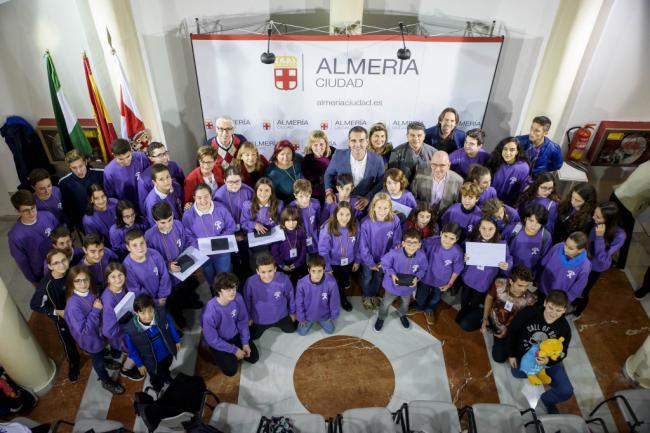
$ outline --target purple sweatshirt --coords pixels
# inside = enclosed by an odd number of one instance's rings
[[[326,203],[324,206],[322,217],[322,221],[324,222],[332,215],[336,208],[339,201],[338,194],[336,194],[337,200],[336,202],[328,204]],[[361,220],[368,208],[364,210],[358,210],[354,207],[358,201],[360,197],[356,196],[351,196],[349,202],[353,210],[354,214],[353,216],[359,221]]]
[[[183,202],[182,197],[183,191],[180,185],[173,180],[170,193],[164,196],[154,188],[149,193],[144,201],[144,210],[143,212],[147,219],[149,226],[155,226],[155,221],[152,214],[152,209],[155,204],[162,201],[166,201],[172,208],[174,219],[180,220],[183,214]]]
[[[84,256],[84,260],[81,261],[81,264],[87,267],[93,279],[93,283],[94,287],[103,288],[105,284],[104,277],[104,273],[108,263],[115,261],[119,261],[117,256],[111,249],[104,247],[104,254],[102,258],[98,263],[91,265],[87,264]]]
[[[97,233],[101,234],[104,238],[105,245],[111,248],[110,237],[110,228],[116,221],[116,208],[118,201],[113,198],[109,198],[108,201],[106,210],[102,211],[93,210],[92,215],[84,215],[82,219],[83,228],[86,234]]]
[[[411,208],[412,209],[418,205],[414,196],[410,191],[406,190],[403,191],[401,196],[398,198],[393,197],[388,191],[384,189],[384,190],[380,191],[388,194],[391,199],[391,201],[396,202],[403,205]],[[405,216],[408,217],[408,215]]]
[[[360,263],[359,250],[359,231],[355,235],[349,236],[349,228],[343,228],[339,226],[339,236],[330,233],[326,224],[321,227],[318,248],[319,246],[318,254],[325,258],[326,266],[325,270],[328,272],[332,271],[331,265],[340,266],[342,258],[347,258],[349,265],[356,263]]]
[[[464,283],[471,288],[479,292],[484,293],[489,289],[500,270],[499,267],[486,266],[466,265],[462,277]],[[508,270],[512,270],[513,262],[512,258],[506,245],[506,255],[505,260],[508,264]],[[506,243],[503,240],[498,243]]]
[[[408,257],[403,247],[398,249],[393,249],[383,256],[381,260],[381,265],[384,272],[384,276],[382,282],[384,289],[392,294],[399,296],[405,296],[414,292],[417,287],[403,286],[394,284],[391,275],[402,274],[414,275],[419,281],[423,278],[427,270],[428,264],[425,253],[419,248],[412,257]]]
[[[392,248],[399,245],[401,241],[402,235],[401,225],[398,217],[395,214],[392,221],[382,222],[384,221],[373,221],[367,218],[362,222],[359,237],[359,251],[361,263],[368,267],[371,267],[380,262],[382,257]]]
[[[127,290],[123,288],[121,292],[117,293],[114,293],[106,286],[100,297],[103,304],[102,315],[102,334],[108,341],[112,348],[125,352],[127,351],[124,333],[118,322],[114,309],[115,306],[123,299],[127,292]]]
[[[588,248],[592,267],[591,270],[595,272],[603,272],[609,269],[611,265],[613,255],[621,248],[625,241],[626,235],[624,230],[619,227],[616,227],[614,238],[608,247],[605,242],[604,236],[596,236],[595,227],[590,230]]]
[[[245,201],[242,206],[241,217],[241,227],[246,232],[253,232],[256,223],[260,223],[268,228],[271,228],[277,225],[268,215],[269,206],[262,206],[257,213],[255,220],[252,217],[251,209],[252,201]],[[284,206],[282,201],[278,200],[277,216],[277,220],[280,221],[280,216]]]
[[[340,312],[340,300],[337,283],[334,277],[329,274],[325,274],[319,283],[312,282],[309,274],[298,281],[296,289],[296,315],[299,322],[311,321],[336,320]]]
[[[456,243],[448,250],[442,247],[441,243],[440,236],[432,236],[423,241],[423,248],[428,259],[428,264],[426,272],[422,280],[423,283],[433,287],[438,287],[446,285],[450,280],[453,273],[460,275],[464,268],[464,253],[461,247]]]
[[[60,225],[66,223],[67,219],[63,213],[62,198],[61,191],[57,186],[53,186],[51,196],[46,200],[42,200],[38,198],[36,194],[33,195],[36,203],[36,207],[38,211],[46,211],[51,213],[59,221]]]
[[[217,351],[236,354],[238,347],[227,341],[239,335],[243,346],[249,344],[250,338],[250,334],[248,326],[249,316],[242,295],[237,293],[235,299],[226,305],[222,305],[214,297],[209,300],[202,314],[201,321],[203,333],[203,339],[208,346]]]
[[[276,323],[290,314],[295,314],[296,309],[293,286],[288,276],[281,272],[276,272],[272,281],[268,284],[261,281],[259,275],[253,275],[246,280],[244,287],[244,300],[251,319],[255,324],[268,325]]]
[[[520,206],[519,211],[522,216],[526,207],[530,204],[540,204],[546,208],[548,212],[548,219],[545,228],[551,233],[553,233],[555,223],[557,219],[557,202],[554,201],[548,198],[542,198],[538,197]]]
[[[504,163],[499,166],[493,176],[492,185],[495,189],[500,200],[509,205],[514,205],[526,186],[530,172],[530,168],[527,162],[523,161],[517,161],[511,165]]]
[[[139,175],[150,165],[148,158],[141,152],[131,152],[132,158],[131,164],[127,167],[123,167],[118,164],[116,160],[110,161],[104,169],[104,187],[107,195],[119,200],[124,199],[131,201],[141,212],[140,204],[141,202],[138,195],[137,182]]]
[[[285,236],[285,240],[271,244],[271,252],[278,266],[280,267],[293,264],[295,268],[297,268],[305,264],[307,251],[306,238],[304,228],[300,227],[295,230],[290,230],[284,229]],[[291,251],[295,249],[295,256],[291,258]]]
[[[466,236],[470,233],[479,222],[481,218],[482,214],[478,205],[475,206],[471,211],[467,211],[462,205],[461,203],[455,203],[448,208],[443,214],[441,218],[440,227],[444,226],[448,222],[453,222],[459,225],[463,231],[463,235],[461,238],[464,240]]]
[[[135,296],[145,293],[149,294],[157,301],[162,298],[167,298],[171,292],[171,282],[165,261],[160,253],[153,249],[148,249],[145,261],[141,263],[134,261],[130,255],[126,257],[123,263],[127,271],[126,286],[128,290],[134,292]]]
[[[49,250],[51,249],[52,245],[49,235],[59,224],[55,216],[46,211],[38,211],[36,222],[30,225],[24,225],[19,219],[8,233],[9,251],[27,280],[35,284],[39,282],[44,276],[43,269],[43,263]]]
[[[97,297],[91,293],[84,297],[74,293],[68,298],[64,312],[64,318],[68,325],[71,334],[81,349],[89,353],[97,353],[103,351],[106,343],[101,334],[101,326],[100,322],[101,316],[101,309],[93,308],[93,303]]]
[[[213,202],[212,210],[211,212],[200,215],[195,204],[183,214],[182,221],[185,231],[190,243],[198,249],[198,238],[218,236],[231,235],[235,233],[235,223],[232,217],[225,207],[219,203]]]
[[[548,252],[552,245],[552,235],[544,228],[540,229],[536,235],[532,236],[526,234],[524,226],[521,223],[505,233],[503,237],[508,240],[508,247],[513,259],[513,265],[523,265],[532,271],[535,276],[539,270],[539,264],[541,260]],[[519,232],[513,235],[513,229],[519,228]]]
[[[213,200],[225,206],[235,221],[236,231],[241,231],[241,215],[243,202],[252,200],[255,191],[249,186],[242,183],[239,191],[234,193],[228,191],[226,185],[221,186],[213,192]]]
[[[570,303],[580,296],[587,282],[588,276],[591,270],[591,264],[585,251],[574,258],[569,260],[564,253],[564,242],[560,242],[553,246],[540,262],[542,269],[538,284],[541,292],[546,296],[552,290],[560,290],[566,292]]]
[[[313,198],[310,201],[309,206],[305,208],[299,208],[295,200],[290,203],[289,206],[297,208],[300,213],[302,221],[302,225],[305,231],[306,235],[307,252],[313,254],[318,252],[318,228],[322,223],[322,216],[323,214],[319,201]]]
[[[141,172],[138,178],[137,185],[138,196],[141,202],[141,209],[144,209],[144,201],[150,192],[154,187],[151,172],[151,165]],[[176,182],[181,186],[181,190],[180,195],[183,195],[182,187],[184,183],[185,176],[179,165],[176,162],[169,160],[167,167],[172,178]]]
[[[464,148],[461,148],[456,150],[449,155],[451,166],[450,168],[464,178],[466,177],[470,167],[473,164],[485,165],[491,155],[481,147],[475,157],[468,156]]]
[[[482,193],[481,194],[477,202],[477,206],[479,206],[486,201],[492,198],[497,198],[497,192],[495,188],[491,186],[490,186]]]
[[[109,236],[111,248],[121,258],[125,257],[128,253],[125,242],[125,235],[129,232],[133,230],[140,230],[143,232],[147,230],[147,225],[142,223],[137,222],[130,226],[119,227],[115,224],[111,225],[109,232]]]
[[[171,231],[167,234],[163,234],[156,225],[147,230],[145,234],[145,240],[148,247],[155,250],[162,255],[163,259],[168,263],[176,259],[189,245],[190,241],[186,234],[186,230],[181,222],[174,219]]]

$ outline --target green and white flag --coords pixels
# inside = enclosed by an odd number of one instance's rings
[[[65,153],[73,149],[77,149],[87,156],[91,156],[92,150],[87,138],[86,138],[75,114],[68,103],[62,90],[58,76],[52,59],[48,50],[45,53],[49,85],[53,109],[56,121],[57,128]]]

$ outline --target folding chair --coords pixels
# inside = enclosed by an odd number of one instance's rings
[[[383,407],[374,407],[370,408],[365,408],[351,409],[344,411],[342,415],[336,417],[334,433],[365,433],[369,432],[376,433],[406,433],[404,428],[395,424],[395,420],[399,418],[399,411],[393,414],[387,409]]]
[[[294,428],[294,433],[328,433],[328,424],[320,414],[286,414],[282,415],[290,420]]]
[[[209,421],[209,425],[217,428],[225,433],[256,433],[261,432],[266,420],[258,410],[234,404],[226,403],[220,403],[215,408]]]
[[[600,407],[610,401],[615,400],[626,422],[630,428],[630,433],[646,433],[650,432],[650,390],[644,389],[632,389],[615,392],[613,397],[611,397],[598,404],[589,415],[591,419]]]
[[[533,424],[538,430],[539,426],[537,418],[533,409],[521,411],[513,405],[499,404],[473,404],[472,411],[474,417],[476,430],[479,433],[491,433],[497,431],[501,433],[525,433],[525,427],[526,421],[523,415],[529,413],[532,415]]]
[[[122,423],[115,421],[103,419],[80,419],[73,423],[63,420],[59,420],[55,422],[52,428],[52,433],[57,433],[58,429],[63,425],[73,426],[72,433],[84,433],[92,429],[96,433],[103,433],[121,430],[123,432],[130,432],[130,430],[125,429]]]
[[[404,416],[407,428],[407,431],[424,431],[434,433],[459,433],[461,429],[459,418],[458,410],[453,404],[446,402],[416,400],[411,402],[407,405],[403,405]]]
[[[576,415],[566,414],[559,414],[557,415],[540,415],[538,419],[545,433],[553,433],[557,432],[566,433],[592,433],[588,426],[588,422],[581,417]]]

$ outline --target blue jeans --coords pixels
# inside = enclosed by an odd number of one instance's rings
[[[334,333],[335,327],[334,323],[330,320],[324,320],[322,321],[309,321],[303,326],[298,325],[297,332],[299,335],[304,336],[308,334],[314,324],[314,323],[318,322],[325,333],[330,334]]]
[[[433,312],[436,306],[439,302],[441,298],[441,291],[439,287],[431,286],[422,282],[418,282],[415,297],[416,305],[417,309],[428,313]]]
[[[226,272],[231,272],[231,257],[230,253],[224,253],[226,254],[221,254],[209,256],[208,261],[204,263],[202,267],[205,278],[211,288],[212,287],[217,273]]]
[[[377,297],[379,294],[379,288],[383,275],[383,271],[374,271],[369,268],[363,264],[361,268],[362,286],[362,297]]]
[[[573,388],[564,368],[562,361],[552,366],[546,368],[546,372],[551,378],[550,388],[542,394],[541,399],[545,405],[555,405],[570,399],[573,394]],[[512,375],[517,378],[527,378],[526,374],[518,369],[511,368]]]
[[[109,375],[105,367],[104,354],[104,350],[96,353],[89,353],[92,363],[93,368],[95,371],[98,377],[102,382],[106,382],[110,379]]]

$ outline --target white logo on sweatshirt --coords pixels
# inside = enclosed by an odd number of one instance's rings
[[[236,318],[237,314],[237,309],[233,309],[230,314],[231,314],[232,319],[233,318]]]
[[[327,301],[328,299],[328,293],[321,293],[321,297],[322,301]]]
[[[531,255],[534,256],[538,255],[540,251],[540,249],[536,247],[535,247],[531,249]]]
[[[354,243],[356,239],[356,236],[351,236],[350,238],[350,242]]]
[[[62,209],[62,204],[60,201],[57,205],[58,210],[59,209]]]
[[[181,242],[180,238],[176,240],[177,247],[180,249],[181,247]]]
[[[135,174],[136,179],[138,179],[140,176],[141,172],[139,171],[138,170]]]
[[[419,266],[418,264],[414,264],[413,266],[412,264],[412,272],[415,273],[418,271]]]
[[[567,278],[572,279],[576,274],[573,270],[569,270],[567,273]]]
[[[52,228],[48,227],[45,230],[45,234],[48,238],[49,237],[52,231]]]
[[[474,225],[470,224],[467,227],[467,231],[468,233],[472,232],[473,226]]]
[[[310,225],[314,223],[315,221],[315,215],[314,217],[313,215],[309,217]]]
[[[214,222],[215,229],[217,230],[221,230],[222,224],[223,223],[219,220],[218,220]]]
[[[159,271],[156,265],[155,267],[154,265],[153,272],[156,276],[159,276]]]
[[[389,239],[393,237],[393,231],[391,230],[392,231],[388,231],[387,234],[387,238]]]
[[[274,299],[279,300],[281,296],[281,292],[279,291],[277,291],[273,293],[273,295]]]
[[[453,262],[453,261],[449,259],[445,259],[447,260],[444,260],[444,266],[450,266]]]
[[[513,176],[514,177],[510,177],[509,181],[510,185],[514,185],[517,181],[517,178]]]

